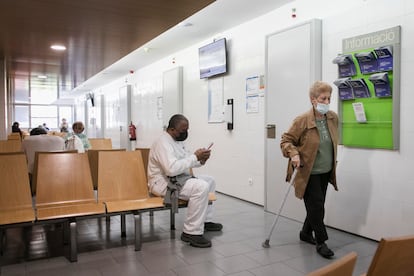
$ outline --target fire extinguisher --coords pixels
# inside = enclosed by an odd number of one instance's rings
[[[129,137],[130,141],[135,141],[136,139],[136,128],[134,124],[132,122],[132,120],[129,126]]]

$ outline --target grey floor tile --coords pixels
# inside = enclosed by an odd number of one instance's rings
[[[218,259],[225,257],[212,248],[201,249],[192,247],[190,246],[184,246],[177,253],[186,263],[190,265]]]
[[[286,275],[293,276],[300,276],[305,275],[302,273],[297,271],[286,265],[282,263],[277,263],[269,265],[268,265],[253,269],[249,270],[256,276],[282,276]]]
[[[278,248],[261,248],[263,249],[252,252],[246,253],[245,255],[251,258],[262,265],[266,265],[290,259],[291,257],[279,251]]]
[[[213,261],[213,263],[223,271],[227,273],[232,273],[239,272],[253,268],[259,267],[260,265],[259,263],[248,257],[243,255],[238,255],[236,256],[228,257],[220,259]]]
[[[0,276],[17,275],[21,276],[46,275],[73,276],[107,275],[126,276],[130,275],[151,276],[203,275],[263,276],[272,275],[291,276],[304,275],[333,261],[322,258],[316,252],[315,247],[300,241],[298,236],[302,223],[281,216],[270,238],[270,248],[263,248],[262,244],[268,236],[276,215],[263,211],[263,207],[217,193],[215,220],[224,224],[223,232],[206,232],[206,237],[211,239],[213,246],[205,249],[195,248],[180,240],[186,209],[180,209],[176,217],[176,231],[170,231],[169,211],[156,211],[152,217],[149,213],[142,214],[142,226],[143,241],[141,251],[135,251],[134,240],[134,220],[132,215],[126,216],[126,237],[121,237],[119,216],[114,216],[109,219],[101,218],[83,220],[78,222],[78,261],[73,263],[68,261],[68,246],[63,244],[62,226],[58,224],[21,228],[7,229],[4,253],[0,258]],[[352,251],[357,252],[358,256],[354,276],[366,273],[377,247],[377,242],[334,229],[328,228],[329,237],[328,244],[335,252],[335,258],[339,258]]]
[[[193,275],[202,276],[221,276],[225,275],[225,273],[213,264],[209,262],[202,262],[204,263],[200,263],[184,267],[182,267],[174,268],[173,270],[177,275],[182,276],[195,276]]]
[[[174,268],[183,267],[187,266],[183,259],[178,256],[174,255],[153,255],[155,256],[145,257],[141,260],[142,263],[149,272],[154,273],[166,272]]]
[[[241,272],[226,274],[228,276],[254,276],[254,274],[248,271],[243,271]]]
[[[214,250],[221,254],[222,255],[227,257],[255,251],[255,248],[252,247],[244,243],[237,241],[235,242],[229,243],[225,243],[219,244],[221,243],[216,243],[214,246]]]
[[[335,260],[335,258],[329,259],[322,258],[322,257],[318,255],[315,250],[314,254],[310,254],[305,256],[301,256],[287,260],[283,261],[283,263],[296,270],[303,273],[304,274],[306,274],[319,268],[325,266],[329,264]]]

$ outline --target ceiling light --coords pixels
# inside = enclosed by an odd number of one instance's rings
[[[181,22],[177,25],[180,27],[189,27],[193,26],[193,23],[189,22]]]
[[[40,79],[47,79],[47,76],[45,75],[38,75],[37,78]]]
[[[50,48],[54,50],[61,51],[67,50],[65,49],[67,48],[63,45],[62,45],[54,44],[56,45],[52,45]]]

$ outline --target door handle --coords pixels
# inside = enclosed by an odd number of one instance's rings
[[[267,133],[267,138],[271,139],[275,139],[276,135],[276,125],[274,124],[268,124],[266,125]]]

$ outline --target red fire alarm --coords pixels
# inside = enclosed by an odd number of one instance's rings
[[[296,8],[292,8],[292,12],[291,16],[292,18],[296,18]]]

